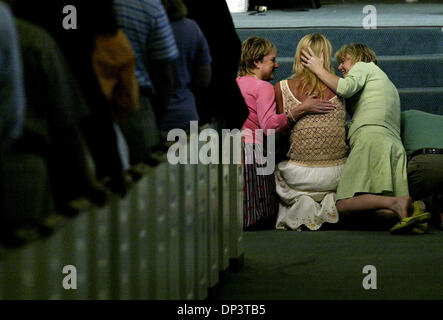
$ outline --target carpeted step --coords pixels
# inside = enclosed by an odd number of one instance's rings
[[[362,28],[304,28],[290,29],[286,28],[266,29],[236,29],[241,41],[253,35],[267,38],[276,45],[279,57],[294,57],[296,46],[302,37],[311,33],[321,33],[327,37],[331,43],[334,53],[344,44],[355,42],[361,42],[370,46],[378,56],[399,55],[415,55],[438,54],[442,53],[442,32],[440,27],[410,27],[406,28],[392,27],[366,30]]]
[[[397,87],[398,88],[411,88],[415,87],[419,88],[434,87],[442,85],[443,63],[443,54],[435,54],[433,55],[420,55],[398,56],[381,56],[379,59],[379,65],[381,69],[383,69]]]
[[[415,87],[422,88],[439,86],[441,81],[441,76],[443,73],[443,54],[436,54],[432,55],[421,55],[399,56],[379,56],[378,59],[379,65],[386,73],[397,88],[408,88]],[[275,73],[275,81],[279,81],[288,77],[292,74],[293,62],[293,57],[276,57],[280,67]],[[337,71],[338,63],[333,60],[335,70]],[[338,76],[342,76],[340,72],[336,72]]]
[[[443,87],[436,87],[432,88],[402,88],[398,90],[400,95],[402,111],[413,109],[419,110],[430,113],[443,115]]]
[[[315,32],[324,34],[331,42],[334,54],[343,44],[355,42],[363,42],[373,48],[378,57],[380,67],[385,71],[399,90],[402,110],[415,109],[443,115],[443,90],[441,78],[443,71],[442,36],[442,30],[438,27],[397,27],[366,30],[362,28],[328,28],[321,27],[315,28],[236,29],[241,41],[252,35],[264,37],[268,39],[276,45],[278,50],[278,60],[280,67],[275,73],[275,79],[272,84],[289,77],[292,73],[293,58],[297,44],[304,35]],[[333,58],[334,66],[336,69],[338,65]]]

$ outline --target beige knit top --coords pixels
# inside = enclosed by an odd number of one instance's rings
[[[333,166],[345,163],[347,156],[348,148],[346,144],[346,132],[345,128],[346,114],[344,103],[336,96],[329,100],[335,104],[335,110],[326,114],[312,114],[304,116],[293,125],[290,136],[290,148],[287,155],[291,160],[292,163],[302,166],[313,167],[320,167]],[[288,81],[285,80],[281,82],[284,112],[287,113],[298,106],[302,103],[293,95],[289,88]]]

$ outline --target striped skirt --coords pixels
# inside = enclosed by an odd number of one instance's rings
[[[258,174],[259,168],[266,167],[266,162],[264,165],[263,145],[257,144],[245,144],[244,150],[245,154],[244,173],[245,184],[244,195],[244,230],[252,230],[274,228],[278,211],[278,198],[276,193],[276,189],[274,173],[267,175],[262,175]]]

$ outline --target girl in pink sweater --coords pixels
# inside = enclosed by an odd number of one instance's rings
[[[277,134],[287,129],[293,120],[300,117],[299,110],[308,113],[323,113],[330,112],[335,107],[328,101],[319,100],[313,96],[308,98],[304,103],[304,108],[298,108],[287,114],[277,114],[274,89],[268,81],[274,80],[274,70],[278,68],[278,64],[276,60],[277,51],[274,45],[266,39],[258,37],[250,37],[243,42],[237,82],[247,105],[249,110],[249,115],[243,126],[242,131],[245,148],[245,163],[244,168],[245,186],[244,209],[244,230],[250,230],[266,228],[274,225],[278,209],[278,199],[276,195],[274,174],[263,175],[263,168],[266,164],[264,158],[266,143],[263,135],[270,135],[274,130]],[[267,158],[272,157],[274,150],[268,150]]]

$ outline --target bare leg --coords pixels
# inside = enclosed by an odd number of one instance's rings
[[[395,212],[393,210],[387,209],[381,209],[374,211],[375,215],[379,218],[388,219],[399,218],[399,215]]]
[[[374,211],[383,216],[392,216],[393,214],[397,215],[400,219],[405,218],[411,215],[413,210],[412,200],[409,196],[397,197],[392,197],[370,194],[363,194],[352,198],[340,200],[337,203],[337,210],[342,214],[349,214],[354,212],[369,211]]]

